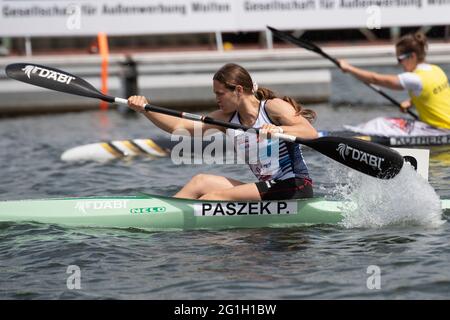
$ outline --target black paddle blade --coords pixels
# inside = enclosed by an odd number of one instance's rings
[[[384,146],[358,139],[339,137],[333,137],[323,137],[312,140],[299,140],[298,142],[309,146],[336,161],[356,170],[371,176],[382,179],[390,179],[395,177],[400,171],[403,165],[404,161],[403,157],[396,151]]]
[[[6,72],[7,76],[13,79],[37,86],[66,93],[99,99],[109,102],[114,102],[114,98],[102,94],[88,82],[74,75],[58,69],[31,63],[16,63],[7,65]]]
[[[320,48],[314,44],[309,42],[308,41],[297,38],[286,32],[281,31],[269,26],[266,27],[278,38],[289,43],[292,43],[296,45],[304,48],[308,50],[320,53],[322,52],[321,48]]]
[[[310,42],[303,39],[297,38],[286,32],[278,30],[272,27],[268,26],[267,27],[274,35],[280,39],[306,49],[317,53],[328,59],[332,62],[338,67],[340,68],[340,63],[334,58],[330,56],[326,53],[319,47],[313,43]]]

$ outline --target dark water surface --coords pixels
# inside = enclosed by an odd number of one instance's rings
[[[374,227],[369,224],[350,226],[319,226],[298,228],[213,231],[160,232],[88,228],[64,228],[59,225],[0,223],[0,299],[106,299],[295,299],[308,298],[331,299],[347,298],[382,299],[450,299],[450,230],[448,218],[444,216],[445,223],[434,225],[404,223]],[[247,181],[255,180],[245,166],[202,165],[178,166],[165,159],[150,160],[145,158],[104,163],[65,163],[58,159],[64,150],[78,145],[105,140],[152,137],[163,134],[143,117],[125,118],[112,111],[107,113],[91,112],[16,118],[0,120],[0,200],[96,195],[131,195],[139,191],[167,195],[173,194],[196,173],[203,172],[225,175]],[[319,116],[316,127],[320,129],[337,129],[343,124],[355,124],[383,115],[399,115],[395,108],[386,106],[360,107],[320,105],[314,107]],[[327,194],[343,180],[335,180],[343,169],[312,150],[304,151],[315,185],[316,195]],[[450,197],[450,149],[443,147],[431,148],[430,185],[440,197]],[[424,192],[420,186],[410,183],[398,185],[398,205],[403,205],[400,195],[417,194],[416,201],[430,197],[430,191]],[[79,266],[81,274],[81,289],[68,290],[67,285],[69,265]],[[372,267],[381,272],[380,289],[370,289],[371,274]]]

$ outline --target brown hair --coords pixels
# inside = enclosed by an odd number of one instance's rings
[[[424,33],[420,32],[415,32],[417,33],[404,35],[396,44],[396,47],[400,54],[410,53],[415,52],[419,61],[420,62],[425,60],[426,53],[428,45],[427,43],[427,39]]]
[[[220,68],[214,75],[213,80],[216,80],[224,85],[228,90],[234,90],[237,85],[241,85],[245,93],[255,95],[258,100],[267,100],[275,98],[278,98],[272,90],[265,88],[260,88],[255,92],[253,92],[253,81],[250,75],[246,69],[239,65],[231,63],[229,63]],[[293,98],[285,96],[281,99],[292,105],[296,111],[297,116],[299,114],[305,118],[310,122],[314,121],[316,117],[316,113],[312,110],[303,108],[301,104],[297,103]]]

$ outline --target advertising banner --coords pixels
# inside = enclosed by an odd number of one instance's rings
[[[99,31],[112,35],[160,34],[175,33],[191,33],[251,31],[263,31],[268,24],[280,29],[299,29],[303,30],[320,29],[363,28],[371,29],[394,26],[450,25],[450,0],[228,0],[105,0],[86,1],[68,0],[48,1],[0,0],[1,11],[0,20],[0,36],[59,36],[96,35]]]

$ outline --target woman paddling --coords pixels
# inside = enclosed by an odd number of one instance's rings
[[[398,75],[381,74],[361,69],[353,66],[344,60],[339,60],[342,71],[350,73],[365,82],[396,90],[407,90],[411,99],[401,102],[401,110],[404,112],[413,105],[417,108],[420,120],[435,128],[450,129],[450,89],[448,79],[446,75],[441,68],[435,65],[429,64],[425,61],[427,45],[427,41],[424,33],[418,32],[419,33],[405,35],[396,43],[396,53],[398,62],[403,68],[405,72]]]
[[[264,88],[257,88],[247,70],[237,64],[226,64],[216,72],[213,78],[213,89],[219,109],[209,114],[211,118],[256,128],[261,128],[263,133],[273,133],[280,132],[308,139],[317,138],[317,133],[311,123],[315,118],[315,113],[309,109],[304,109],[289,97],[277,98],[271,90]],[[259,161],[249,166],[259,181],[255,183],[245,183],[228,177],[206,174],[200,174],[193,177],[174,197],[183,198],[213,200],[275,200],[305,198],[313,196],[312,182],[299,145],[289,142],[279,141],[279,155],[275,162],[270,163],[270,168]],[[144,113],[147,118],[160,128],[170,133],[178,129],[186,129],[192,136],[194,132],[194,122],[189,120],[177,118],[153,112],[145,112],[143,107],[148,101],[144,96],[133,96],[128,99],[129,107],[138,112]],[[203,123],[201,125],[202,132],[214,128],[226,133],[235,140],[235,148],[239,147],[239,137],[243,132]]]

